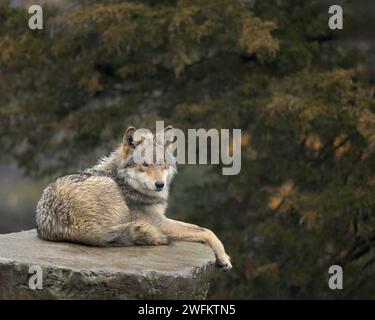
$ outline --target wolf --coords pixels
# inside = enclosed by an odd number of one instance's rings
[[[173,127],[168,126],[154,138],[147,137],[135,138],[135,127],[130,127],[126,130],[121,143],[109,156],[100,159],[96,165],[80,172],[59,177],[45,188],[37,205],[36,212],[37,233],[40,238],[51,241],[63,241],[74,242],[94,246],[168,245],[173,241],[182,241],[199,242],[209,245],[215,253],[218,267],[225,271],[232,269],[230,257],[226,253],[222,243],[211,230],[187,223],[167,218],[165,212],[167,207],[169,188],[173,178],[177,172],[176,164],[170,150],[173,139],[157,139],[162,133],[165,138],[168,132],[173,132]],[[148,148],[147,142],[153,139],[153,144],[160,146],[161,142],[165,151],[164,161],[153,163],[135,161],[135,150],[141,146]]]

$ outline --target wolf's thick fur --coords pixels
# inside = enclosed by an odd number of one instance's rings
[[[160,164],[135,164],[133,157],[136,146],[145,142],[133,140],[135,129],[131,126],[126,132],[122,143],[110,156],[103,159],[95,166],[82,172],[61,177],[49,185],[44,191],[37,205],[36,216],[38,235],[44,239],[54,241],[71,241],[96,246],[162,245],[169,244],[171,240],[180,240],[206,243],[211,246],[216,255],[218,264],[224,270],[231,269],[230,257],[226,254],[222,244],[212,231],[190,224],[166,218],[164,214],[167,207],[168,192],[169,186],[176,172],[175,165],[168,162]],[[170,126],[164,130],[171,130]]]

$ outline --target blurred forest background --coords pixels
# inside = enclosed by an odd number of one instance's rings
[[[168,215],[213,229],[222,240],[233,260],[234,268],[230,274],[216,273],[208,298],[232,299],[287,298],[375,298],[375,102],[374,97],[375,63],[375,6],[372,0],[351,1],[261,0],[153,0],[102,1],[98,0],[8,1],[0,0],[0,232],[5,233],[34,227],[34,209],[43,187],[53,178],[64,173],[92,166],[100,155],[109,153],[120,141],[124,128],[131,124],[154,129],[155,120],[160,119],[179,128],[242,128],[242,170],[238,176],[221,176],[221,166],[181,166],[173,187]],[[37,3],[44,4],[45,29],[32,31],[26,26],[29,16],[25,7]],[[344,9],[344,30],[329,31],[328,26],[328,9],[330,4],[341,4]],[[328,266],[338,264],[344,268],[344,290],[331,291],[327,286]]]

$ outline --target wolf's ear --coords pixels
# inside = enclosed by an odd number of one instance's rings
[[[123,137],[123,142],[122,142],[124,146],[133,148],[133,149],[135,148],[134,139],[133,141],[134,133],[136,130],[136,128],[131,126],[127,128]]]
[[[164,129],[164,144],[166,149],[171,145],[173,144],[175,137],[174,133],[174,129],[172,125],[168,126]]]

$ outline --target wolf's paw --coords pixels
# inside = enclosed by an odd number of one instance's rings
[[[166,245],[171,243],[171,242],[170,238],[166,235],[157,227],[153,225],[142,223],[141,223],[136,227],[136,231],[138,239],[138,240],[141,244],[152,245]]]
[[[161,232],[157,234],[155,234],[153,235],[153,239],[151,241],[152,244],[157,245],[167,245],[171,244],[171,239],[167,236]]]
[[[232,268],[231,260],[229,256],[226,254],[222,255],[224,256],[217,257],[217,259],[216,263],[219,268],[223,271],[226,272],[231,270]]]

